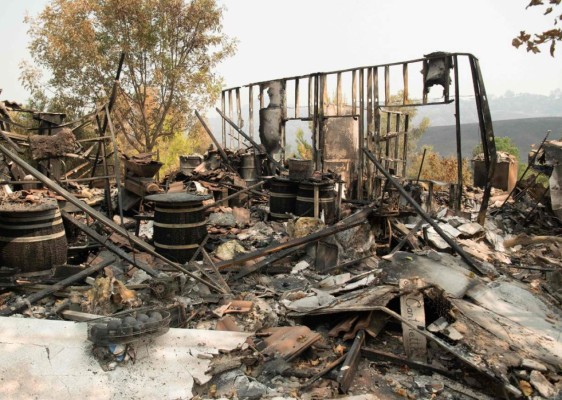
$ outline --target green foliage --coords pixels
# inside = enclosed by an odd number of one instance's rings
[[[214,102],[220,92],[221,80],[212,69],[222,60],[234,52],[234,43],[221,32],[222,10],[214,0],[61,0],[52,0],[36,18],[27,18],[31,40],[30,50],[34,63],[50,72],[48,80],[43,84],[41,74],[31,65],[22,65],[21,79],[37,101],[44,102],[48,97],[50,111],[59,111],[76,116],[107,101],[114,81],[121,51],[127,53],[119,85],[118,98],[114,111],[114,122],[129,144],[138,152],[150,152],[161,138],[170,138],[194,125],[193,110],[204,108]]]
[[[554,15],[553,22],[554,27],[546,30],[541,33],[532,33],[530,34],[525,31],[521,31],[519,35],[512,40],[512,45],[518,49],[522,44],[526,44],[526,51],[535,54],[540,53],[540,47],[546,44],[550,43],[549,50],[551,56],[554,57],[555,52],[556,42],[562,41],[562,30],[556,27],[559,21],[562,21],[562,15],[561,0],[549,0],[547,5],[544,0],[531,0],[526,8],[543,6],[544,15]]]
[[[196,124],[187,134],[183,132],[179,132],[175,134],[170,138],[162,139],[158,146],[160,158],[160,161],[164,164],[161,171],[164,175],[178,168],[179,158],[180,155],[187,155],[196,153],[203,154],[209,147],[211,143],[211,140],[200,124]]]
[[[496,150],[508,153],[512,155],[519,161],[520,159],[520,153],[518,148],[512,141],[511,137],[495,137],[495,142]],[[473,150],[472,155],[475,156],[483,152],[481,142]]]
[[[311,160],[313,159],[313,150],[312,145],[308,142],[304,136],[304,131],[300,128],[296,131],[297,153],[298,158],[302,159]]]

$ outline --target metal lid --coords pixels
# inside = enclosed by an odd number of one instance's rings
[[[175,193],[171,193],[150,195],[145,197],[145,201],[151,201],[156,203],[165,204],[184,204],[202,202],[205,200],[211,199],[213,195],[201,195],[184,192],[177,192]]]
[[[23,212],[21,213],[30,212],[36,212],[54,210],[58,209],[58,204],[56,199],[48,198],[42,198],[36,201],[38,202],[13,201],[5,200],[0,203],[0,212],[4,213]]]

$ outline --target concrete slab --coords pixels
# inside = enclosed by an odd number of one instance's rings
[[[137,353],[137,362],[118,366],[114,371],[104,372],[91,353],[92,344],[87,339],[86,324],[62,321],[15,318],[2,318],[0,336],[0,398],[19,399],[37,398],[58,400],[62,398],[107,399],[155,398],[162,399],[191,399],[194,380],[204,383],[211,379],[205,373],[209,366],[208,354],[217,354],[219,350],[231,350],[242,344],[250,333],[179,329],[171,329],[167,334],[135,346]]]

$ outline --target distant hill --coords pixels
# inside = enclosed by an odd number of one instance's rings
[[[551,130],[550,139],[560,139],[562,136],[562,117],[543,117],[541,118],[530,118],[493,121],[494,132],[495,136],[507,136],[511,138],[514,143],[519,149],[522,159],[526,159],[525,155],[529,152],[531,144],[540,144],[549,129]],[[434,150],[438,152],[442,155],[451,155],[456,154],[455,125],[448,126],[434,126],[429,128],[418,142],[418,148],[425,145],[432,146]],[[463,156],[471,156],[473,148],[480,142],[479,128],[477,123],[469,123],[467,124],[461,124],[461,145]]]

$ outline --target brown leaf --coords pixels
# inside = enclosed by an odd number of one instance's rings
[[[550,50],[550,54],[553,58],[554,56],[555,50],[556,40],[553,39],[551,42]]]
[[[515,48],[519,48],[522,43],[519,39],[515,38],[512,41],[512,46],[517,47]]]
[[[542,5],[545,4],[541,1],[543,0],[530,0],[532,1],[528,4],[526,8],[528,8],[532,6]]]
[[[552,7],[548,7],[545,11],[546,12],[542,15],[546,15],[552,12],[553,10],[553,8]]]

